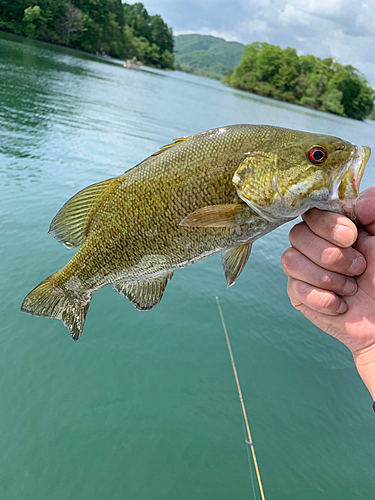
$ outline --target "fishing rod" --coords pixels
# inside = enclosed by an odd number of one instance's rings
[[[248,443],[251,449],[253,461],[258,483],[261,499],[265,500],[265,497],[257,461],[255,451],[254,445],[252,439],[249,425],[246,411],[242,395],[241,389],[234,359],[224,318],[218,297],[216,295],[216,300],[218,307],[228,348],[238,392],[239,397],[248,439],[247,443]]]

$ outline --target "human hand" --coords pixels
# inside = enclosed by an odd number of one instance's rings
[[[287,291],[293,306],[319,328],[338,339],[348,347],[352,353],[358,372],[375,400],[375,185],[362,193],[355,206],[355,213],[361,225],[358,230],[353,222],[344,216],[339,214],[312,209],[302,216],[303,221],[292,228],[290,232],[290,240],[292,247],[286,250],[282,257],[283,270],[289,276]]]

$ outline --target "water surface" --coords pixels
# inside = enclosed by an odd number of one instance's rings
[[[7,500],[40,499],[220,500],[253,498],[241,412],[215,297],[219,295],[232,343],[267,499],[284,500],[373,499],[375,482],[375,422],[370,397],[357,374],[348,350],[314,327],[290,306],[285,289],[286,279],[281,270],[280,257],[287,245],[289,224],[256,242],[247,266],[236,285],[227,291],[219,256],[175,273],[158,308],[142,313],[108,287],[94,296],[81,340],[75,343],[59,321],[22,315],[19,310],[23,297],[41,280],[64,265],[73,254],[46,233],[51,219],[70,196],[89,184],[121,174],[171,140],[214,127],[238,123],[263,123],[331,134],[375,148],[375,123],[350,120],[236,91],[211,80],[175,72],[124,70],[120,64],[62,48],[3,34],[0,38],[0,229],[1,320],[0,339],[0,450],[1,497]],[[375,163],[371,159],[363,181],[363,188],[375,183]]]

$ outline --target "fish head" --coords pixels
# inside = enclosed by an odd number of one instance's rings
[[[295,141],[289,141],[273,148],[249,152],[242,157],[240,165],[234,175],[233,182],[241,199],[262,216],[271,221],[296,217],[312,207],[349,214],[359,194],[358,189],[371,152],[368,146],[357,146],[336,137],[299,132],[295,132]]]

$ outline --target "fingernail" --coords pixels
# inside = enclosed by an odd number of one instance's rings
[[[348,278],[346,281],[345,285],[342,292],[342,295],[349,296],[353,295],[356,293],[357,289],[357,284],[355,280],[354,279]]]
[[[337,312],[340,314],[345,313],[347,310],[347,304],[343,301],[342,300],[339,308]]]
[[[365,269],[367,264],[365,260],[362,256],[358,256],[360,257],[355,258],[353,262],[348,271],[348,274],[353,275],[358,275],[362,273]]]
[[[353,230],[347,226],[341,225],[336,225],[333,231],[333,237],[335,241],[336,242],[340,245],[347,247],[351,246],[354,243],[355,239],[355,234]]]

